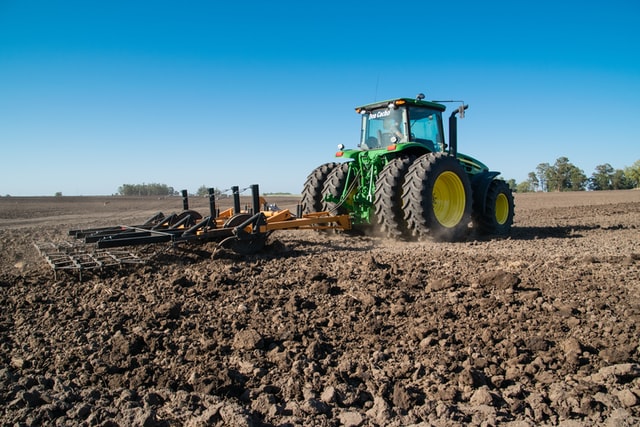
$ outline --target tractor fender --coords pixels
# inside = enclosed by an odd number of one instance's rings
[[[500,172],[494,171],[485,171],[474,175],[471,179],[473,202],[476,207],[475,212],[484,213],[486,208],[486,198],[489,186],[496,176],[500,175]]]

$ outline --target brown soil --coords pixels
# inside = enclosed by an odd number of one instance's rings
[[[157,211],[181,211],[181,198],[158,199],[98,198],[1,198],[0,203],[0,419],[1,425],[161,425],[317,425],[324,426],[393,425],[631,425],[640,423],[640,191],[517,194],[515,225],[510,239],[472,239],[462,243],[394,242],[378,238],[306,231],[276,231],[264,253],[245,257],[223,252],[212,253],[211,244],[192,250],[168,249],[143,266],[116,268],[82,276],[52,271],[33,246],[34,241],[64,239],[68,228],[138,223]],[[191,200],[192,208],[207,214],[207,199]],[[297,200],[279,199],[270,201],[293,209]]]

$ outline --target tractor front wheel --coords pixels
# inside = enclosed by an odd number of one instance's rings
[[[507,183],[501,180],[493,180],[490,184],[486,195],[484,212],[475,212],[474,219],[480,233],[484,235],[491,235],[504,236],[509,234],[513,223],[514,213],[514,201],[512,192]]]
[[[414,236],[422,238],[427,237],[442,241],[456,241],[467,235],[471,218],[472,202],[470,180],[456,158],[442,153],[428,153],[417,159],[410,168],[403,186],[403,194],[405,218]]]

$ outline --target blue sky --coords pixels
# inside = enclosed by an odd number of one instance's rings
[[[480,159],[507,179],[525,180],[538,164],[564,156],[590,176],[597,164],[610,163],[615,169],[632,165],[640,156],[640,34],[637,30],[640,5],[636,0],[599,2],[558,1],[484,2],[458,0],[449,2],[262,1],[258,2],[164,1],[58,1],[0,0],[0,195],[77,195],[114,194],[122,184],[159,183],[194,192],[202,185],[223,189],[259,183],[262,191],[300,193],[307,174],[321,163],[332,161],[338,143],[352,148],[358,143],[360,120],[353,107],[369,102],[426,93],[427,99],[460,99],[471,105],[464,120],[459,122],[459,150]]]

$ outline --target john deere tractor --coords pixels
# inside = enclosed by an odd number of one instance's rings
[[[388,236],[397,239],[414,239],[429,238],[442,241],[453,241],[463,239],[473,226],[481,235],[506,235],[510,232],[514,215],[514,204],[512,192],[504,181],[497,178],[499,172],[489,170],[485,164],[457,151],[457,115],[463,116],[468,106],[462,104],[450,114],[448,146],[445,141],[442,116],[446,108],[441,102],[424,100],[424,95],[420,94],[415,98],[400,98],[366,105],[355,108],[362,118],[361,139],[356,149],[347,149],[341,144],[335,157],[346,161],[323,164],[310,173],[304,185],[301,204],[303,213],[326,211],[336,214],[349,214],[355,228],[377,228]]]

